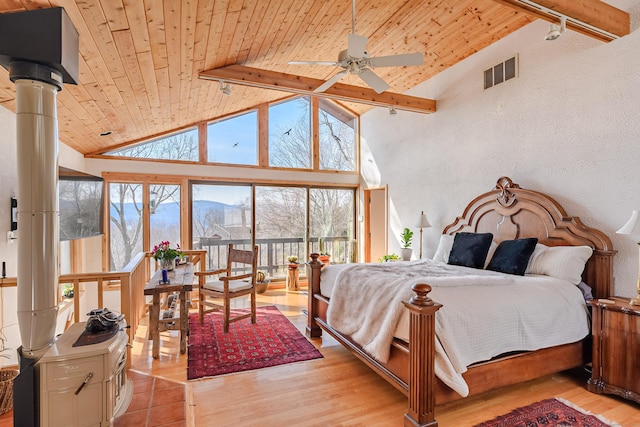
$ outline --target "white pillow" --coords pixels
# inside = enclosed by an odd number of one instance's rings
[[[592,248],[587,246],[560,246],[548,247],[538,244],[531,257],[527,269],[525,273],[546,275],[566,280],[577,285],[582,281],[581,276],[587,261],[593,253]]]
[[[543,252],[550,247],[547,246],[539,243],[537,244],[536,244],[535,248],[529,260],[527,268],[525,272],[525,274],[535,274],[537,273],[533,273],[532,269],[536,264],[535,259]]]
[[[445,234],[441,235],[438,247],[434,255],[433,260],[439,262],[448,263],[448,259],[453,245],[454,239],[453,235]]]

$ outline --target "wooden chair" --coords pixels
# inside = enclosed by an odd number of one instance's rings
[[[203,323],[205,313],[224,310],[224,332],[229,333],[229,323],[250,317],[252,323],[256,323],[256,277],[258,257],[258,245],[251,250],[239,250],[233,248],[233,244],[229,244],[226,268],[211,271],[195,272],[198,279],[199,301],[199,321]],[[250,294],[251,304],[251,309],[250,313],[231,318],[230,299]],[[246,269],[247,265],[251,270],[247,273],[234,275],[232,270]],[[208,300],[208,298],[222,299],[222,305]],[[210,276],[218,275],[217,279]]]

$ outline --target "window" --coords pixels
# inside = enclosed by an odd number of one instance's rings
[[[150,240],[150,249],[162,241],[169,241],[172,248],[181,242],[180,225],[180,185],[170,185],[154,184],[149,186]]]
[[[321,99],[319,113],[320,157],[320,169],[325,170],[352,171],[356,171],[356,153],[357,149],[356,138],[356,119],[351,115],[328,100]]]
[[[192,212],[192,240],[194,249],[206,249],[208,253],[208,268],[213,269],[226,267],[227,245],[232,242],[237,249],[249,249],[251,245],[252,217],[252,189],[250,185],[202,184],[193,184],[191,188]]]
[[[196,127],[191,129],[158,138],[142,143],[136,145],[105,153],[105,155],[140,158],[193,161],[198,161],[199,157],[198,142],[198,132]]]
[[[110,183],[109,188],[110,218],[110,271],[120,270],[127,265],[134,255],[143,250],[142,241],[142,184],[118,183]]]
[[[257,186],[256,191],[256,243],[259,247],[260,266],[270,277],[285,277],[287,273],[287,256],[297,256],[302,263],[306,257],[306,218],[307,192],[306,188],[293,187]]]
[[[257,111],[253,111],[209,124],[207,128],[207,162],[246,165],[257,165],[258,157],[257,152],[258,148],[258,130]]]
[[[311,168],[311,118],[309,98],[301,97],[280,103],[271,105],[269,109],[269,165],[274,167],[293,168]]]
[[[350,261],[355,247],[352,243],[354,235],[355,191],[347,189],[312,188],[309,191],[309,211],[311,216],[309,223],[310,239],[312,244],[311,251],[320,251],[319,242],[321,238],[325,253],[331,254],[331,261],[337,263],[344,263]]]

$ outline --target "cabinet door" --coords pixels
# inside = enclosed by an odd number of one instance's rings
[[[606,384],[640,393],[640,374],[638,370],[638,354],[640,354],[640,316],[617,311],[604,310],[603,317],[602,344],[602,378]]]
[[[102,421],[103,383],[96,383],[86,385],[77,396],[74,390],[69,389],[65,391],[61,390],[51,391],[47,393],[48,405],[49,414],[42,418],[47,418],[49,426],[100,426]]]

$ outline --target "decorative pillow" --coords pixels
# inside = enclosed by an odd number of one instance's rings
[[[475,233],[459,232],[454,235],[454,241],[449,255],[448,264],[482,269],[484,265],[493,237],[492,233]]]
[[[532,272],[532,268],[534,267],[536,263],[534,260],[543,252],[549,247],[539,243],[537,244],[536,244],[535,248],[530,258],[525,274],[536,274]]]
[[[500,243],[496,250],[487,267],[488,270],[496,271],[516,275],[524,275],[528,265],[531,256],[536,246],[538,238],[522,238],[524,239],[506,240]]]
[[[443,234],[440,238],[439,244],[433,258],[434,261],[448,263],[449,256],[453,243],[454,239],[454,235]]]
[[[593,253],[592,248],[587,246],[555,246],[553,247],[548,247],[540,252],[535,251],[530,261],[526,272],[532,274],[537,274],[546,275],[566,280],[577,285],[582,281],[581,277],[587,261]]]

